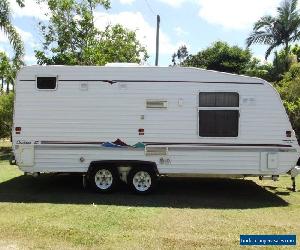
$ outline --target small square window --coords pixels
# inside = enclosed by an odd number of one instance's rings
[[[38,89],[47,90],[52,90],[56,89],[57,83],[57,78],[55,77],[37,77],[37,87]]]

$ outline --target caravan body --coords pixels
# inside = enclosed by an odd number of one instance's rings
[[[299,146],[280,97],[272,85],[260,79],[193,68],[169,67],[99,67],[77,66],[31,66],[22,68],[17,77],[14,116],[13,145],[16,162],[22,171],[31,173],[40,172],[74,172],[87,173],[93,163],[115,165],[124,180],[133,165],[151,163],[157,173],[172,176],[275,176],[289,172],[296,164],[299,157]]]

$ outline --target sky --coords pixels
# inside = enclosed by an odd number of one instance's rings
[[[161,18],[160,45],[160,51],[159,66],[165,66],[171,65],[171,55],[182,45],[186,45],[188,49],[189,53],[193,54],[209,46],[214,42],[220,40],[225,41],[232,45],[237,45],[245,48],[245,40],[250,33],[254,22],[258,20],[261,16],[268,14],[274,15],[281,0],[111,0],[111,9],[105,10],[100,7],[96,9],[95,16],[95,24],[100,30],[109,24],[121,24],[131,30],[136,31],[137,37],[142,44],[146,47],[150,56],[147,63],[154,66],[155,57],[156,15],[159,14]],[[34,53],[34,49],[41,49],[42,38],[38,28],[38,21],[47,22],[47,17],[43,14],[48,12],[47,4],[38,5],[35,0],[25,0],[25,8],[18,7],[15,0],[10,0],[13,15],[12,18],[13,23],[24,41],[26,50],[25,61],[27,65],[36,64]],[[0,30],[0,50],[5,51],[12,56],[12,51],[6,36]],[[254,45],[251,49],[253,55],[263,60],[266,47],[261,45]]]

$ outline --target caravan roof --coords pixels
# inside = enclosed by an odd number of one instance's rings
[[[216,83],[247,84],[265,84],[264,80],[257,78],[214,71],[196,68],[180,67],[159,67],[137,66],[132,65],[128,67],[92,66],[29,66],[22,68],[18,75],[18,79],[20,82],[35,81],[36,76],[58,76],[58,80],[61,82],[66,81],[97,81],[108,82],[112,84],[116,82],[175,82]]]

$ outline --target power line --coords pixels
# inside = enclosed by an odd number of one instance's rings
[[[144,0],[148,8],[152,13],[152,14],[156,16],[156,13],[155,12],[149,3],[148,0]]]

